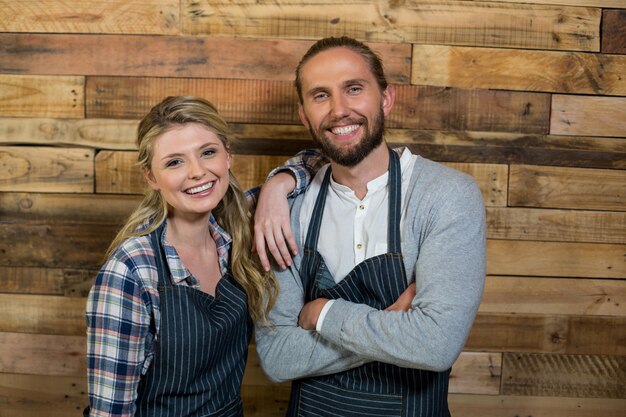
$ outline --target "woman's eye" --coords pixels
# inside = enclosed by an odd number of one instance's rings
[[[169,161],[166,163],[166,167],[174,167],[180,165],[181,161],[179,159],[176,159]]]
[[[211,156],[215,154],[217,152],[213,149],[207,149],[202,152],[202,156]]]

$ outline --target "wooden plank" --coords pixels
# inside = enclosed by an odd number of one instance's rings
[[[567,242],[577,242],[626,244],[626,212],[600,212],[596,211],[513,208],[493,208],[487,207],[487,237],[494,239],[554,241]]]
[[[85,315],[86,298],[76,297],[6,294],[0,294],[0,332],[35,333],[40,333],[54,335],[68,335],[84,337],[86,329]]]
[[[260,386],[243,384],[241,393],[244,406],[244,415],[247,417],[284,417],[287,411],[290,395],[290,386],[286,386],[274,384],[264,385]]]
[[[5,32],[94,33],[153,34],[177,34],[179,30],[179,2],[175,0],[144,0],[140,2],[130,2],[117,0],[105,2],[94,0],[77,0],[69,1],[47,0],[30,0],[26,2],[18,2],[10,0],[0,0],[0,31]]]
[[[540,93],[515,92],[483,90],[469,90],[452,88],[425,86],[398,86],[394,108],[387,119],[391,127],[448,130],[463,130],[508,132],[541,134],[548,133],[549,95]]]
[[[497,0],[500,2],[518,3],[520,2],[538,4],[549,5],[547,4],[554,5],[581,6],[594,7],[615,8],[624,7],[623,0],[521,0]]]
[[[626,169],[626,141],[612,138],[521,134],[501,132],[450,131],[387,128],[385,134],[386,141],[394,146],[408,146],[413,152],[437,161],[509,164],[523,164],[620,169]],[[99,119],[0,118],[0,144],[57,145],[77,146],[113,150],[135,150],[137,120]],[[293,154],[302,149],[314,147],[307,130],[301,125],[230,123],[231,130],[240,140],[234,143],[235,153],[244,154],[283,155]]]
[[[81,377],[86,376],[86,340],[84,334],[72,336],[1,332],[0,337],[0,372],[22,374],[73,377]]]
[[[135,142],[138,120],[88,119],[63,119],[41,118],[0,118],[0,143],[7,144],[50,145],[77,146],[104,149],[136,149]]]
[[[150,76],[160,77],[175,75],[179,77],[202,78],[294,80],[297,63],[313,42],[300,40],[260,39],[196,36],[157,36],[16,34],[0,34],[0,73],[68,75]],[[408,85],[410,78],[411,44],[369,43],[370,47],[380,55],[385,65],[385,73],[390,82]]]
[[[0,402],[2,406],[2,417],[62,417],[82,415],[83,408],[88,404],[87,391],[87,379],[86,375],[66,377],[58,376],[28,375],[5,373],[0,373]]]
[[[105,251],[113,239],[118,228],[118,225],[105,225],[84,223],[72,224],[8,224],[0,223],[0,266],[29,267],[42,267],[82,269],[100,269]]]
[[[626,10],[622,9],[626,6],[623,3],[619,6],[613,6],[616,8],[621,7],[621,10],[603,10],[602,15],[602,36],[601,49],[602,53],[626,54]]]
[[[286,81],[166,78],[87,77],[87,118],[140,118],[165,96],[181,94],[202,96],[215,103],[223,117],[231,123],[265,123],[300,124],[297,114],[297,99],[292,83]],[[387,121],[388,126],[407,128],[548,133],[549,94],[480,90],[449,89],[426,86],[398,85],[395,106]]]
[[[492,417],[515,416],[550,417],[623,417],[626,406],[626,400],[621,399],[571,398],[564,398],[544,396],[503,396],[452,394],[449,397],[449,404],[452,415],[460,417]]]
[[[494,275],[535,276],[552,277],[578,277],[620,279],[626,278],[626,263],[625,259],[626,245],[608,244],[572,243],[501,240],[487,239],[487,275]]]
[[[459,45],[493,46],[531,49],[599,50],[600,9],[592,8],[478,2],[425,0],[421,1],[372,3],[368,1],[326,4],[318,1],[282,1],[278,4],[263,2],[234,3],[224,0],[185,0],[181,8],[182,32],[193,35],[219,33],[226,36],[310,39],[346,35],[360,39],[375,41]]]
[[[505,313],[557,315],[617,316],[626,317],[626,284],[621,280],[583,279],[500,276],[487,276],[482,300],[478,311],[485,313]]]
[[[0,173],[0,191],[62,192],[79,193],[92,192],[94,187],[93,168],[94,154],[92,150],[65,148],[21,147],[0,147],[0,165],[3,169]]]
[[[489,164],[455,163],[449,162],[443,164],[452,168],[463,172],[473,177],[476,181],[480,189],[483,196],[485,206],[490,207],[497,207],[506,206],[506,199],[508,184],[507,180],[508,174],[508,166],[504,165]]]
[[[479,313],[475,320],[464,348],[469,351],[512,352],[608,355],[622,356],[626,355],[626,317],[598,316],[550,315],[529,314]]]
[[[502,394],[507,395],[570,397],[603,398],[611,398],[622,399],[626,398],[626,356],[569,355],[505,353],[503,360]]]
[[[55,268],[17,267],[8,267],[0,266],[0,292],[5,293],[32,294],[61,295],[79,297],[86,297],[96,275],[98,270]]]
[[[626,97],[608,97],[561,95],[553,95],[552,100],[552,105],[550,123],[550,134],[626,137]]]
[[[36,223],[84,223],[114,225],[123,224],[128,216],[141,200],[139,196],[117,195],[65,194],[19,193],[5,192],[0,194],[0,216],[4,221]]]
[[[0,74],[0,115],[4,116],[27,117],[53,117],[82,118],[84,114],[84,77],[78,76],[46,76],[24,75],[6,75]]]
[[[537,51],[514,49],[455,47],[436,45],[414,45],[413,51],[411,83],[418,84],[467,88],[484,88],[526,91],[612,95],[626,95],[626,56],[573,52]]]
[[[129,194],[143,194],[147,186],[144,178],[137,164],[137,152],[125,152],[101,151],[96,155],[95,162],[95,187],[96,193]]]
[[[622,211],[626,210],[626,171],[618,170],[605,170],[547,167],[524,165],[511,165],[510,170],[508,206],[552,208],[559,208]]]

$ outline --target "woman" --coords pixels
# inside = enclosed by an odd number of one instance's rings
[[[89,294],[87,307],[88,339],[87,357],[90,406],[86,411],[92,416],[239,416],[243,413],[240,390],[251,332],[251,319],[264,321],[277,295],[277,281],[271,273],[263,271],[257,257],[249,256],[253,241],[250,223],[250,213],[244,193],[229,169],[231,161],[231,136],[226,123],[211,103],[195,97],[169,97],[153,108],[141,121],[138,132],[139,163],[149,187],[146,196],[109,247],[107,258]]]

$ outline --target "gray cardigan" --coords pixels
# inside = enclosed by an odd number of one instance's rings
[[[412,368],[440,371],[449,369],[462,350],[478,308],[483,291],[486,259],[485,230],[485,212],[481,193],[472,177],[418,156],[414,166],[407,194],[408,201],[405,222],[407,229],[403,231],[402,250],[408,281],[416,281],[417,293],[408,312],[376,310],[366,305],[340,300],[335,301],[327,313],[320,332],[305,330],[297,326],[298,316],[304,303],[304,293],[298,270],[302,259],[300,250],[291,267],[283,271],[274,271],[280,283],[279,297],[269,316],[272,326],[256,326],[256,345],[262,368],[271,380],[278,382],[310,376],[330,374],[346,370],[370,361],[379,361]],[[302,241],[299,218],[303,194],[291,201],[291,225],[297,241]]]

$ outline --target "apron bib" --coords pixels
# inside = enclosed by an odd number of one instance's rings
[[[245,292],[228,272],[218,282],[215,297],[194,288],[171,284],[170,272],[160,240],[163,225],[151,235],[159,275],[159,292],[161,309],[161,326],[158,336],[153,343],[154,358],[147,373],[139,383],[136,417],[203,416],[238,417],[243,415],[243,408],[240,396],[241,382],[245,366],[251,331]]]
[[[301,379],[293,381],[288,416],[369,417],[446,417],[450,415],[447,402],[449,372],[435,372],[401,367],[381,362],[371,362],[356,368],[331,375]],[[326,197],[332,169],[328,168],[314,207],[312,219],[307,232],[301,269],[301,278],[304,286],[306,302],[319,298],[340,299],[367,305],[382,310],[394,303],[408,285],[406,273],[401,252],[400,226],[401,212],[401,178],[399,158],[395,152],[389,149],[389,197],[388,252],[365,260],[359,264],[339,283],[335,282],[317,249]]]

